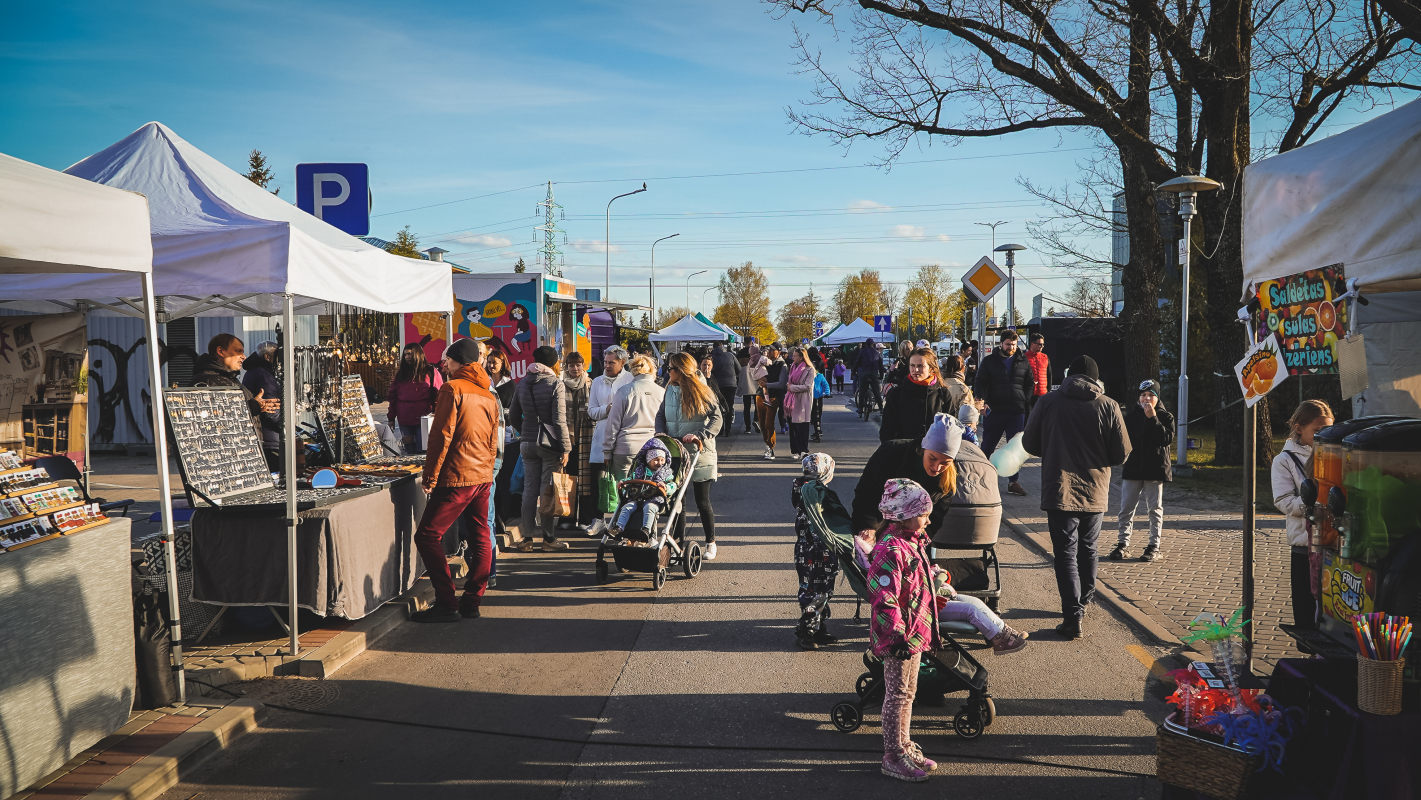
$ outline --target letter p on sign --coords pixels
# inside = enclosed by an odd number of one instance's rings
[[[297,165],[297,207],[333,226],[354,236],[365,236],[369,233],[370,199],[367,164],[318,163]]]

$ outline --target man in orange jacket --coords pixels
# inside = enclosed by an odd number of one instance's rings
[[[436,602],[428,609],[410,615],[415,622],[447,623],[480,616],[479,606],[486,589],[493,554],[488,514],[494,477],[493,467],[501,437],[498,400],[490,390],[490,379],[480,363],[486,347],[480,341],[462,338],[447,348],[440,366],[449,378],[438,392],[423,474],[423,487],[429,498],[414,540],[436,592]],[[444,534],[462,514],[470,543],[466,555],[469,572],[462,599],[456,599],[456,590],[442,545]]]

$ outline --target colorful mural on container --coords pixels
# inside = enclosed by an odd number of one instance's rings
[[[537,314],[537,285],[531,281],[523,279],[512,282],[456,277],[454,281],[455,295],[455,338],[476,338],[486,341],[490,347],[507,354],[514,379],[522,378],[532,362],[532,352],[538,346],[539,322]],[[438,312],[405,315],[405,342],[420,344],[431,364],[443,358],[446,331],[444,318]]]

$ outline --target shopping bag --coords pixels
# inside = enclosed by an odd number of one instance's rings
[[[544,487],[539,503],[538,511],[545,517],[570,517],[573,512],[573,498],[576,488],[576,480],[574,476],[565,473],[554,472],[550,483]]]
[[[172,667],[172,647],[171,634],[165,609],[168,601],[168,594],[140,594],[134,596],[134,615],[138,697],[137,708],[151,710],[171,705],[178,697],[177,679]]]
[[[521,494],[524,481],[524,462],[519,454],[509,480],[511,494]]]
[[[619,501],[617,490],[617,481],[608,468],[601,472],[599,483],[599,510],[604,513],[613,513],[617,510]]]
[[[1017,433],[1003,447],[999,448],[992,453],[990,460],[999,475],[1006,476],[1016,475],[1031,456],[1025,451],[1022,441],[1023,433]]]

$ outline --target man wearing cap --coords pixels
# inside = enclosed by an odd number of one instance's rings
[[[1172,481],[1172,459],[1171,446],[1175,439],[1175,420],[1163,406],[1160,396],[1160,384],[1152,379],[1140,383],[1137,404],[1124,417],[1127,434],[1133,448],[1122,470],[1118,543],[1109,556],[1110,560],[1119,561],[1129,558],[1129,548],[1134,517],[1140,500],[1144,501],[1150,524],[1150,539],[1139,560],[1149,562],[1161,560],[1163,556],[1160,549],[1164,517],[1162,503],[1163,483]]]
[[[1096,362],[1086,355],[1073,361],[1060,388],[1040,398],[1026,425],[1022,444],[1027,452],[1041,457],[1041,510],[1046,511],[1064,620],[1056,629],[1066,639],[1083,638],[1082,619],[1094,595],[1098,558],[1096,546],[1103,516],[1107,508],[1112,466],[1124,464],[1132,449],[1119,406],[1104,394]]]
[[[439,366],[449,378],[438,391],[432,425],[429,434],[422,485],[429,497],[414,539],[437,596],[430,608],[410,614],[411,622],[447,623],[480,616],[480,603],[486,590],[492,556],[489,508],[494,476],[494,464],[501,442],[500,407],[481,362],[486,346],[475,339],[460,339],[447,348]],[[441,542],[446,532],[461,514],[470,537],[465,557],[470,572],[462,595],[459,599]]]

